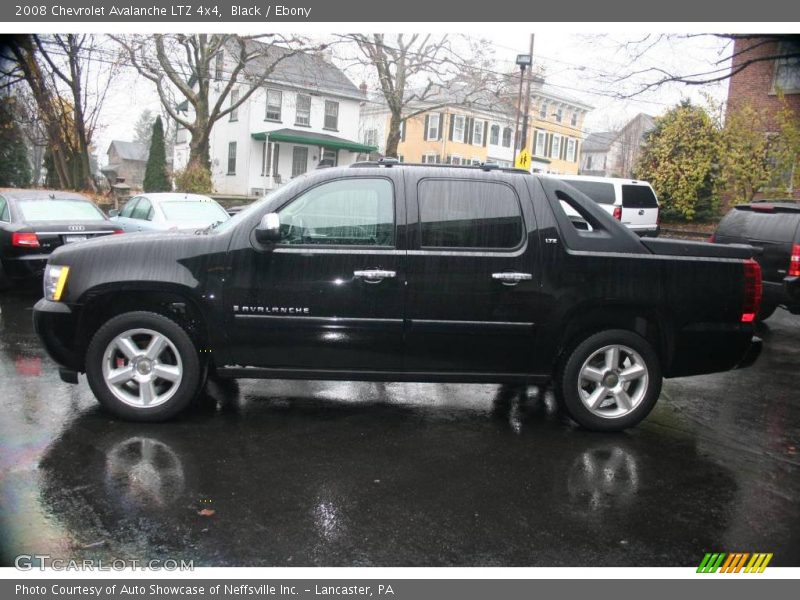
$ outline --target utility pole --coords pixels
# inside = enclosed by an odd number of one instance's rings
[[[519,147],[519,151],[521,151],[527,147],[527,137],[529,118],[531,87],[531,82],[533,78],[533,64],[531,61],[526,87],[525,104],[523,120],[523,127]],[[532,61],[534,46],[534,35],[533,32],[530,36],[530,48],[529,52]]]
[[[517,103],[516,119],[514,132],[513,153],[512,153],[516,161],[517,150],[520,146],[519,142],[520,134],[519,124],[522,107],[522,93],[525,76],[525,70],[532,65],[532,54],[525,55],[521,54],[516,57],[516,63],[520,68],[521,72],[519,89]]]

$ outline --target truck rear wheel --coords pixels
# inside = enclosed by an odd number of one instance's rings
[[[86,374],[91,389],[103,407],[120,418],[138,421],[162,421],[175,416],[189,406],[201,387],[203,369],[194,343],[181,326],[165,316],[153,312],[138,311],[121,314],[111,319],[100,328],[90,342],[86,357]]]
[[[649,414],[659,397],[662,381],[660,362],[657,355],[648,341],[635,333],[625,330],[606,330],[592,335],[576,345],[566,356],[556,377],[556,393],[564,410],[580,425],[588,429],[598,431],[619,431],[636,425]]]

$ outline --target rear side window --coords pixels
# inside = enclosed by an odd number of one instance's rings
[[[421,246],[431,248],[465,248],[508,249],[518,247],[523,241],[523,223],[520,204],[517,194],[511,187],[503,183],[468,180],[438,179],[426,179],[419,183],[418,192],[420,218]]]
[[[0,221],[9,222],[10,218],[7,201],[6,202],[5,198],[0,197]]]
[[[136,205],[139,200],[139,197],[134,197],[127,202],[120,212],[118,216],[123,217],[130,218]]]
[[[563,179],[564,182],[574,187],[586,195],[596,203],[601,204],[614,205],[616,197],[613,183]]]
[[[638,185],[622,184],[622,204],[624,208],[640,209],[657,208],[658,204],[654,193],[650,187],[646,185]]]
[[[153,213],[151,203],[147,198],[141,198],[132,213],[131,218],[134,219],[144,220],[148,220],[152,219]]]

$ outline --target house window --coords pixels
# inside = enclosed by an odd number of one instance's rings
[[[215,80],[221,80],[223,76],[224,58],[224,51],[218,51],[215,56]]]
[[[473,127],[473,145],[483,146],[484,141],[484,121],[480,120],[475,120]]]
[[[294,146],[293,152],[292,169],[292,178],[301,175],[307,171],[308,155],[308,147],[304,146]]]
[[[296,118],[295,125],[306,126],[310,126],[311,96],[298,94],[296,98]]]
[[[365,145],[373,146],[377,146],[378,132],[376,128],[365,129],[364,136],[364,141]]]
[[[176,130],[176,144],[182,144],[188,142],[188,130],[182,126],[178,126]]]
[[[471,163],[474,166],[479,166],[483,163],[482,162],[480,159],[476,158],[472,158]]]
[[[571,120],[570,122],[572,127],[576,127],[577,125],[578,118],[578,114],[577,110],[572,112]]]
[[[425,139],[428,140],[435,140],[439,139],[440,135],[440,114],[437,113],[428,115],[427,122],[428,123],[427,128]]]
[[[507,147],[511,147],[511,143],[512,131],[510,127],[503,128],[502,146]]]
[[[423,154],[421,160],[422,164],[438,164],[440,161],[439,155],[431,153],[427,154]]]
[[[544,131],[537,131],[536,134],[534,154],[538,156],[545,156],[545,152],[546,134]]]
[[[453,123],[453,130],[452,141],[459,142],[463,143],[465,138],[465,117],[462,115],[452,115]]]
[[[449,163],[453,165],[461,165],[462,161],[461,157],[457,155],[454,155],[450,157]]]
[[[490,132],[490,139],[489,143],[493,145],[499,145],[500,133],[500,129],[499,125],[495,124],[496,125],[492,125]]]
[[[543,100],[540,106],[539,117],[539,118],[543,120],[547,120],[548,102]]]
[[[555,114],[555,118],[556,122],[561,123],[563,118],[563,108],[559,106]]]
[[[550,156],[551,158],[558,159],[560,155],[561,136],[557,135],[553,135],[552,142],[552,146]]]
[[[228,156],[227,175],[235,175],[236,171],[236,164],[237,142],[233,141],[229,143],[228,152]]]
[[[567,142],[567,160],[571,162],[575,162],[576,158],[576,140],[570,137]]]
[[[266,110],[265,118],[268,120],[276,121],[280,122],[282,117],[282,91],[279,90],[267,89]]]
[[[279,181],[278,170],[279,150],[280,146],[276,143],[270,143],[265,141],[262,146],[262,161],[261,176],[265,176],[265,173],[269,172],[270,166],[272,164],[272,177]]]
[[[338,130],[338,120],[339,104],[338,102],[326,100],[325,103],[325,112],[324,127],[325,129]]]
[[[800,42],[784,42],[779,45],[779,55],[786,55],[793,54],[776,60],[773,89],[789,93],[796,93],[800,92]]]
[[[588,170],[591,170],[592,166],[592,155],[588,155],[586,159],[586,167],[584,167]]]
[[[233,122],[238,120],[238,107],[234,107],[239,99],[239,89],[232,89],[230,92],[230,103],[231,111],[229,114],[229,120]]]

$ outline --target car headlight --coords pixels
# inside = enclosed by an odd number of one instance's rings
[[[69,270],[69,266],[53,265],[47,265],[45,270],[43,283],[44,287],[44,295],[47,300],[54,301],[60,301],[68,278]]]

